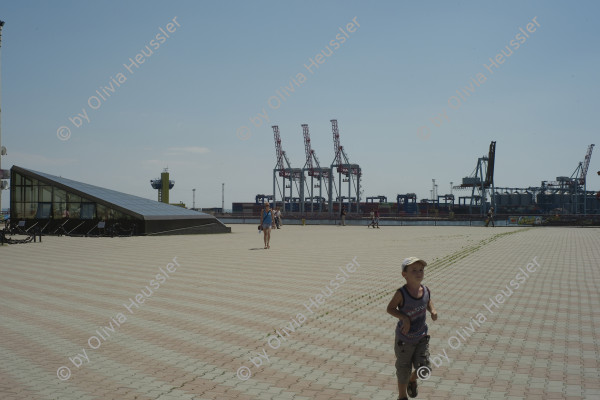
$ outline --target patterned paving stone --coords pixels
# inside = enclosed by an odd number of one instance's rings
[[[0,399],[240,399],[344,399],[396,399],[393,344],[395,320],[384,311],[394,291],[403,284],[399,266],[404,257],[415,254],[429,261],[424,284],[429,286],[440,317],[437,322],[428,321],[431,335],[430,350],[436,361],[430,379],[420,382],[419,399],[600,399],[600,229],[585,228],[386,227],[368,231],[364,227],[286,226],[273,232],[272,249],[265,250],[254,226],[233,225],[232,234],[197,236],[125,238],[47,238],[41,243],[0,247],[0,357]]]

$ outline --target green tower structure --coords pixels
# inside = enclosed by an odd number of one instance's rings
[[[170,190],[169,172],[166,170],[161,173],[161,177],[162,189],[161,188],[162,195],[160,200],[158,201],[161,201],[166,204],[169,204],[169,188]]]
[[[150,181],[153,188],[158,190],[158,201],[169,205],[169,190],[174,187],[175,182],[169,179],[169,173],[166,167],[161,174],[161,179],[155,179]]]

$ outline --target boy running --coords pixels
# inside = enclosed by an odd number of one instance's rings
[[[397,359],[395,365],[399,391],[399,400],[407,400],[407,395],[413,398],[418,395],[417,370],[423,366],[430,368],[429,353],[428,345],[429,341],[428,328],[426,322],[426,310],[430,312],[433,321],[437,320],[437,313],[431,300],[429,288],[421,284],[424,277],[424,267],[428,264],[423,260],[413,256],[404,260],[402,264],[402,275],[406,280],[406,284],[397,291],[387,307],[387,312],[393,316],[399,319],[396,329],[394,350]]]

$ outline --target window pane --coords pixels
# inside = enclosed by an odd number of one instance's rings
[[[67,203],[67,215],[66,215],[68,218],[77,219],[80,217],[80,211],[81,203]]]
[[[94,219],[95,217],[95,203],[82,203],[81,206],[81,211],[80,218],[83,219]]]
[[[23,183],[23,179],[21,174],[16,172],[15,173],[15,180],[14,185],[22,185]]]
[[[53,216],[58,219],[61,218],[66,218],[66,203],[64,202],[54,202],[53,205]]]
[[[35,218],[37,211],[37,207],[38,203],[34,203],[22,203],[23,205],[23,213],[22,218],[31,219]]]
[[[20,202],[24,201],[24,195],[25,187],[21,186],[15,186],[14,189],[15,198],[15,202]]]
[[[64,190],[56,188],[54,190],[54,203],[61,202],[63,203],[66,202],[66,194],[65,190]]]
[[[107,220],[108,218],[108,211],[107,207],[106,207],[101,204],[96,204],[96,208],[97,214],[98,219],[103,220]]]
[[[36,202],[37,204],[38,198],[38,187],[36,186],[25,186],[23,187],[24,191],[24,201],[27,202]]]
[[[125,218],[124,214],[123,214],[120,212],[115,210],[113,215],[115,216],[113,218],[118,220],[123,219]]]
[[[67,202],[70,202],[77,203],[81,202],[81,197],[72,193],[67,192]]]
[[[41,186],[40,189],[39,196],[39,201],[42,202],[52,202],[52,187],[50,186]]]
[[[50,218],[51,208],[51,203],[38,203],[37,213],[36,214],[36,218],[41,219],[48,219]]]
[[[25,213],[24,212],[24,203],[16,203],[14,204],[15,210],[15,214],[17,219],[21,219],[24,218]]]

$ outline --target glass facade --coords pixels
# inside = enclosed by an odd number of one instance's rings
[[[13,170],[11,190],[11,208],[14,212],[13,216],[19,219],[56,219],[109,220],[116,220],[133,219],[132,217],[95,201],[41,181]]]
[[[10,208],[10,222],[15,229],[52,235],[85,236],[127,236],[143,234],[154,234],[161,235],[232,232],[216,218],[207,214],[175,206],[97,186],[13,165],[11,169]]]

